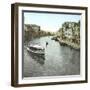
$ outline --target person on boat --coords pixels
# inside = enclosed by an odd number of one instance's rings
[[[48,44],[48,43],[47,41],[46,44],[46,48]]]

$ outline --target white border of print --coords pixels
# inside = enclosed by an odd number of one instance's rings
[[[18,83],[21,84],[26,84],[31,83],[29,84],[40,83],[55,82],[63,82],[72,81],[76,81],[85,80],[85,11],[83,10],[76,10],[72,9],[74,10],[68,9],[61,9],[49,8],[33,7],[24,7],[20,6],[19,8],[18,6],[18,15],[19,13],[18,18],[19,18],[18,21],[19,22],[18,25],[18,33],[19,35],[18,42],[19,40],[18,44],[19,50],[18,57],[19,55],[18,60],[18,65],[19,63],[18,67],[19,65],[18,72]],[[77,13],[81,13],[81,20],[80,35],[80,50],[81,48],[80,53],[80,75],[74,75],[62,76],[58,76],[42,77],[38,78],[40,77],[32,77],[26,78],[22,78],[22,10],[28,10],[43,11],[58,12],[64,12],[62,11],[66,12]]]

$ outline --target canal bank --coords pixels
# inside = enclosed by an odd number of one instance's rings
[[[68,46],[74,49],[79,50],[80,50],[80,45],[76,43],[72,42],[70,42],[70,41],[65,39],[61,39],[57,37],[53,37],[52,40],[54,40],[60,43],[60,45],[64,46]]]
[[[76,44],[77,43],[70,42],[66,40],[62,40],[58,38],[57,38],[60,44],[62,45],[66,45],[71,47],[77,50],[81,49],[80,48],[80,45]]]

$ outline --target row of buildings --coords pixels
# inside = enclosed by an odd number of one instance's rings
[[[41,27],[35,24],[25,24],[24,27],[24,41],[32,40],[34,38],[39,37],[40,28]]]
[[[75,43],[80,44],[80,21],[76,22],[66,22],[62,24],[62,26],[57,33],[57,35],[60,39],[70,41],[68,42],[72,42]]]
[[[24,41],[28,41],[36,38],[40,38],[40,37],[53,35],[53,33],[49,32],[44,31],[46,30],[41,30],[41,27],[39,25],[33,24],[25,24],[24,27]]]

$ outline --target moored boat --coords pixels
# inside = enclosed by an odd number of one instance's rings
[[[39,45],[30,45],[27,47],[27,51],[28,51],[35,54],[44,55],[45,54],[45,50],[44,47],[43,47]]]

